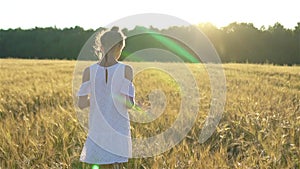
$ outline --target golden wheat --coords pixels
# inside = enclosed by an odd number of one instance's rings
[[[147,169],[154,168],[188,168],[300,168],[300,67],[296,66],[289,67],[285,66],[245,64],[224,64],[226,79],[227,93],[225,110],[217,129],[209,139],[203,145],[198,142],[200,131],[208,111],[211,96],[208,76],[204,66],[200,64],[187,64],[194,75],[198,85],[201,98],[200,108],[196,122],[186,137],[177,145],[164,153],[154,157],[130,159],[129,163],[124,166],[128,168],[143,168]],[[86,137],[86,133],[83,127],[79,124],[73,104],[72,87],[73,72],[76,61],[47,60],[0,59],[0,83],[0,168],[90,168],[92,166],[79,162],[79,156]],[[158,88],[165,92],[167,104],[162,115],[154,121],[147,124],[132,122],[132,137],[149,137],[162,132],[171,126],[176,118],[180,104],[180,91],[174,80],[166,74],[152,70],[136,74],[134,81],[136,88],[136,95],[140,105],[149,106],[147,95],[151,90]],[[136,67],[145,63],[129,63]],[[167,67],[171,66],[167,63],[160,63]]]

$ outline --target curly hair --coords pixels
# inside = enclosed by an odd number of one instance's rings
[[[114,26],[109,30],[103,30],[96,33],[94,45],[94,51],[96,55],[100,59],[104,56],[117,45],[122,45],[121,51],[125,46],[125,42],[126,36],[122,33],[124,32],[120,31],[118,27]]]

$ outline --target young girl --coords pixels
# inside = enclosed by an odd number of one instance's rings
[[[131,157],[131,143],[130,122],[127,109],[132,107],[134,104],[134,87],[132,82],[133,76],[133,72],[130,66],[120,62],[118,60],[125,45],[125,37],[121,31],[116,27],[111,28],[113,29],[101,33],[99,36],[99,47],[103,57],[100,61],[91,65],[84,70],[82,79],[82,83],[77,94],[79,98],[78,103],[78,107],[81,109],[90,106],[89,119],[89,126],[88,135],[80,157],[80,161],[92,164],[97,164],[107,168],[119,168],[122,163],[128,162],[128,158]]]

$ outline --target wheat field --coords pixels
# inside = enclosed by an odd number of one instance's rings
[[[203,144],[199,144],[199,134],[210,107],[211,98],[209,80],[205,67],[200,64],[186,64],[193,73],[200,91],[201,102],[195,123],[184,139],[168,151],[153,157],[130,159],[124,168],[133,169],[163,169],[231,168],[300,168],[300,66],[279,66],[268,64],[263,65],[253,64],[229,64],[223,64],[226,77],[226,103],[222,118],[216,130],[210,138]],[[76,114],[72,92],[72,81],[75,61],[57,60],[0,59],[0,83],[0,169],[15,168],[89,168],[93,166],[79,162],[79,158],[86,136],[86,130],[79,122]],[[132,122],[131,127],[132,136],[137,138],[153,136],[169,128],[176,118],[180,104],[179,90],[172,78],[154,70],[137,74],[133,80],[136,87],[136,99],[140,105],[149,106],[149,101],[147,95],[155,86],[164,92],[167,100],[165,110],[162,115],[153,122],[145,123]],[[132,63],[133,67],[148,63]],[[172,63],[160,63],[166,67],[170,67]]]

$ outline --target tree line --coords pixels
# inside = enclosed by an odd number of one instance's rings
[[[273,26],[257,28],[251,23],[238,23],[234,22],[225,27],[218,28],[209,23],[205,23],[196,25],[207,37],[213,44],[223,63],[229,62],[246,63],[259,63],[288,64],[286,65],[300,64],[300,22],[292,29],[287,29],[279,23],[275,23]],[[101,27],[97,30],[85,30],[77,25],[77,27],[60,29],[54,27],[42,28],[37,27],[35,28],[24,30],[20,28],[16,29],[8,29],[6,30],[0,29],[0,58],[12,57],[21,58],[52,59],[68,59],[70,60],[77,59],[79,52],[87,40],[97,31],[106,29]],[[131,36],[142,30],[164,34],[173,33],[184,36],[188,39],[192,39],[196,37],[190,29],[195,26],[173,26],[166,29],[159,29],[152,27],[148,28],[137,26],[133,30],[123,29],[124,34],[130,38],[126,39],[126,46],[122,54],[121,59],[125,59],[130,54],[142,49],[153,48],[158,48],[175,52],[162,42],[160,35],[141,34],[140,36]],[[191,53],[193,51],[180,42],[174,42]],[[184,56],[178,56],[188,63],[194,61],[186,59]]]

